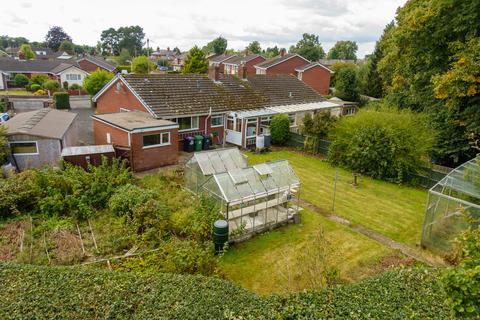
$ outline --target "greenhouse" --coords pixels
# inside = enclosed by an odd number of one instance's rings
[[[221,211],[228,223],[229,227],[230,239],[242,239],[251,235],[287,222],[295,217],[299,209],[298,205],[300,186],[300,182],[287,161],[275,161],[244,168],[238,168],[221,173],[217,173],[210,177],[199,189],[199,193],[204,193],[214,198],[219,204]]]
[[[194,153],[194,156],[186,163],[185,174],[185,184],[187,189],[195,193],[198,193],[199,189],[213,174],[223,173],[228,171],[247,167],[247,161],[245,156],[236,148],[225,148],[221,149],[218,149]]]
[[[480,219],[480,156],[465,163],[453,170],[433,187],[429,191],[427,204],[422,233],[422,246],[423,246],[438,252],[446,252],[452,249],[452,241],[459,233],[467,228],[478,227],[478,219]]]

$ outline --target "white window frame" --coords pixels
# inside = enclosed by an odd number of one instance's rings
[[[223,114],[221,115],[212,115],[211,118],[211,127],[214,128],[219,127],[223,127],[224,125],[224,116]],[[221,124],[214,125],[213,122],[214,117],[216,119],[221,119]]]
[[[66,80],[69,81],[80,81],[81,79],[81,75],[79,74],[66,74]]]
[[[291,118],[289,117],[293,116],[293,123],[290,124],[290,127],[293,127],[297,126],[296,121],[296,113],[288,113],[287,116],[288,114],[289,122]]]
[[[129,112],[132,110],[127,109],[129,108],[124,107],[120,107],[119,111],[120,109],[120,112]]]
[[[258,122],[258,118],[248,118],[245,124],[245,137],[248,138],[256,137],[257,136]],[[248,130],[249,124],[255,124],[255,133],[252,135],[248,135]]]
[[[143,138],[146,136],[159,135],[160,137],[160,144],[151,145],[147,146],[143,146],[143,149],[148,149],[153,148],[166,146],[171,145],[171,137],[170,132],[159,132],[161,133],[153,134],[147,134],[142,136],[142,145],[143,143]],[[168,141],[167,143],[163,143],[163,136],[166,135],[168,136]]]
[[[178,130],[178,132],[184,132],[198,130],[199,128],[199,116],[192,116],[190,117],[180,117],[172,119],[172,121],[177,122],[175,123],[179,124],[178,119],[183,118],[191,118],[191,123],[193,123],[193,118],[196,118],[196,127],[194,127],[186,129]]]
[[[106,136],[107,144],[111,144],[112,142],[111,143],[112,139],[111,141],[111,135],[108,131],[106,134]]]
[[[12,149],[12,154],[16,156],[18,155],[22,156],[23,155],[37,155],[39,154],[38,143],[37,141],[11,141],[9,144],[11,151]],[[13,153],[13,151],[11,145],[14,144],[18,144],[21,143],[35,143],[36,151],[35,153]]]

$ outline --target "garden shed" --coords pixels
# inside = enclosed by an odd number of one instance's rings
[[[226,172],[214,174],[204,182],[198,191],[212,197],[218,202],[222,212],[229,225],[230,239],[239,239],[287,222],[297,214],[299,209],[298,205],[300,186],[300,181],[286,159],[281,161],[269,162],[249,167],[232,169]]]
[[[478,222],[472,221],[480,219],[480,156],[465,163],[453,170],[429,190],[425,217],[424,219],[422,235],[422,246],[423,246],[438,252],[446,252],[451,249],[452,241],[459,233],[467,228],[478,227]]]
[[[193,157],[186,163],[185,174],[185,186],[192,192],[197,193],[199,189],[212,175],[225,172],[236,169],[247,167],[247,161],[245,156],[240,152],[238,148],[224,148],[218,149],[194,153]]]

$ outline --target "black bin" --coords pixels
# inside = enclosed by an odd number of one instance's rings
[[[194,138],[189,136],[188,136],[184,138],[184,143],[183,147],[184,151],[189,152],[193,152],[194,150]]]
[[[204,136],[203,143],[203,150],[209,150],[212,144],[212,139],[210,135],[204,135],[203,138]]]

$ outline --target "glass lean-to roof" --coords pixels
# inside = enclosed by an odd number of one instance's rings
[[[232,170],[239,168],[243,168],[247,167],[247,163],[246,159],[237,148],[229,148],[225,149],[218,149],[209,151],[197,152],[194,155],[193,160],[197,162],[204,176],[205,175],[209,175],[226,172]]]

